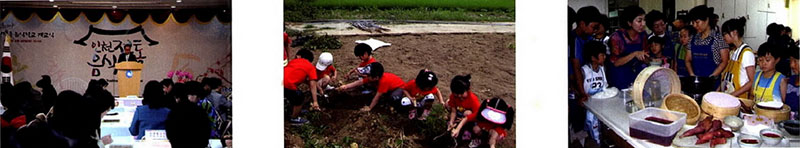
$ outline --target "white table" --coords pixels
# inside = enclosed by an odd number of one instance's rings
[[[587,110],[591,111],[597,118],[624,140],[634,147],[659,148],[663,148],[664,146],[652,143],[644,140],[633,138],[629,135],[629,114],[626,110],[621,97],[617,96],[618,97],[614,97],[606,99],[590,99],[585,103]],[[785,138],[783,142],[791,147],[800,147],[800,141],[786,139]],[[735,142],[730,145],[735,148],[740,147]],[[736,142],[738,140],[731,140]],[[688,128],[685,125],[684,128]]]
[[[107,148],[115,148],[120,147],[120,148],[124,147],[125,148],[129,147],[138,148],[170,148],[171,144],[167,141],[163,140],[156,141],[138,140],[134,140],[134,136],[112,136],[113,141],[111,144],[104,146]],[[209,146],[212,148],[222,148],[222,144],[220,140],[218,139],[209,139]]]

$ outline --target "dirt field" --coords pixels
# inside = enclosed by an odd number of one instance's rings
[[[353,54],[354,41],[372,38],[393,44],[392,46],[380,48],[374,52],[373,56],[384,65],[386,72],[397,74],[406,81],[413,79],[419,70],[425,68],[433,70],[439,78],[438,87],[446,99],[450,96],[449,85],[453,76],[472,73],[472,91],[482,100],[488,99],[492,97],[501,97],[515,107],[515,39],[514,34],[452,34],[449,35],[413,35],[391,36],[358,36],[338,37],[343,44],[341,49],[332,50],[335,66],[341,76],[357,65],[359,61]],[[307,113],[302,116],[312,121],[310,125],[294,127],[285,122],[285,147],[333,147],[340,146],[349,147],[353,143],[357,143],[361,147],[437,147],[431,139],[444,132],[445,125],[444,112],[434,112],[429,120],[423,121],[412,121],[407,118],[407,113],[397,113],[385,105],[380,105],[370,113],[361,112],[357,110],[368,104],[373,94],[363,95],[358,92],[331,92],[329,99],[319,99],[324,111]],[[499,147],[515,147],[515,129],[510,129],[507,138],[500,142]],[[292,58],[298,47],[294,47],[291,52]],[[347,83],[353,80],[341,80]],[[316,51],[315,55],[319,55],[320,51]]]

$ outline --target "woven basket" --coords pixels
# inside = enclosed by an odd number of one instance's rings
[[[757,104],[754,108],[754,113],[755,111],[756,115],[760,115],[765,116],[771,119],[776,123],[784,120],[788,120],[790,116],[790,110],[789,106],[784,104],[780,110],[768,109],[760,108]]]
[[[724,96],[729,97],[731,101],[735,100],[738,105],[733,107],[720,107],[713,104],[707,101],[707,97],[708,93],[707,94],[703,96],[703,101],[700,106],[701,106],[702,111],[706,114],[700,116],[700,118],[704,118],[708,115],[714,116],[713,117],[713,119],[718,120],[722,120],[724,117],[729,116],[737,116],[740,110],[741,102],[740,104],[736,98],[736,97],[722,93],[718,92],[709,92],[712,93],[724,94]]]
[[[737,98],[743,103],[745,104],[742,104],[742,106],[751,108],[754,107],[755,103],[755,101],[751,99],[741,98]]]
[[[701,113],[700,107],[693,98],[683,94],[671,94],[666,96],[661,105],[661,108],[664,109],[674,111],[682,112],[687,114],[686,120],[686,124],[693,125],[697,122],[700,117]]]
[[[656,74],[659,73],[663,74],[669,82],[662,82],[661,86],[669,86],[668,92],[665,94],[677,94],[681,93],[680,80],[676,73],[672,70],[667,68],[651,66],[646,68],[642,71],[639,74],[636,78],[632,87],[632,97],[636,105],[640,108],[645,108],[643,97],[644,89],[646,81]],[[664,83],[670,83],[665,85]]]

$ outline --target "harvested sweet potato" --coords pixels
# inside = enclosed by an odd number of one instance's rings
[[[722,136],[724,138],[730,138],[734,137],[734,134],[730,131],[725,130],[721,130]]]
[[[717,145],[719,144],[723,144],[727,143],[727,138],[716,138],[712,140],[710,144],[710,147],[713,148]]]
[[[682,138],[686,137],[700,134],[706,131],[704,130],[706,129],[701,128],[703,127],[696,126],[696,127],[685,132],[679,137]]]
[[[708,142],[714,138],[714,132],[707,132],[705,133],[699,137],[698,141],[694,144],[703,144]]]
[[[706,131],[714,132],[712,131],[716,131],[720,129],[721,129],[722,125],[722,122],[719,120],[715,120],[712,122],[712,126]]]

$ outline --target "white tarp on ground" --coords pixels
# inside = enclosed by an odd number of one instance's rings
[[[205,23],[199,23],[196,19],[192,19],[186,23],[179,24],[171,17],[163,24],[157,24],[149,20],[140,25],[134,24],[129,18],[117,24],[111,22],[105,17],[96,24],[89,23],[83,15],[71,22],[66,22],[59,15],[51,21],[40,20],[35,14],[28,20],[19,20],[10,14],[4,20],[0,20],[0,36],[11,35],[13,41],[11,47],[14,63],[13,68],[15,82],[27,81],[34,83],[39,80],[41,75],[50,75],[54,86],[59,92],[65,90],[74,90],[82,94],[88,84],[89,80],[103,78],[111,80],[116,79],[113,67],[121,53],[124,44],[132,43],[135,55],[143,61],[144,67],[142,74],[142,90],[146,81],[164,79],[169,71],[181,70],[191,72],[195,79],[206,75],[210,77],[218,77],[222,79],[224,84],[230,86],[231,78],[231,25],[227,23],[221,23],[215,19]],[[108,90],[116,95],[116,83],[110,83]],[[90,33],[90,26],[94,28]]]

